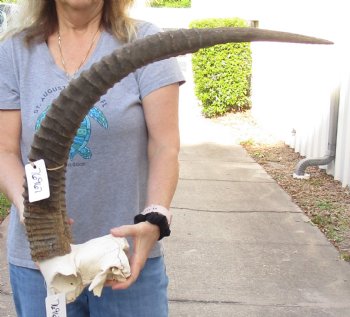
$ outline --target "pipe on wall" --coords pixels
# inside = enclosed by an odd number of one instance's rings
[[[335,159],[336,147],[337,133],[338,125],[339,103],[340,89],[338,86],[333,92],[331,96],[330,107],[330,118],[328,140],[328,148],[327,152],[324,157],[314,158],[305,158],[299,161],[297,165],[293,174],[293,178],[302,179],[309,179],[310,175],[305,172],[307,167],[314,166],[318,166],[327,165],[331,163]]]

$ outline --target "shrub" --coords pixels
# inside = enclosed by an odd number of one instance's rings
[[[149,0],[149,5],[152,7],[160,7],[179,8],[187,8],[191,7],[191,0]]]
[[[214,117],[230,112],[244,111],[251,107],[250,96],[250,81],[252,65],[252,60],[250,47],[250,43],[231,43],[227,44],[219,45],[200,50],[193,55],[192,62],[196,96],[200,101],[203,107],[202,112],[207,117]],[[222,27],[247,27],[246,21],[238,18],[230,19],[210,19],[193,21],[190,25],[191,28]]]

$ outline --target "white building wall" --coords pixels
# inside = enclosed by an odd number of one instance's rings
[[[339,120],[338,130],[337,147],[335,165],[334,163],[332,171],[336,179],[341,181],[345,185],[350,185],[350,72],[348,72],[346,77],[342,82],[340,97]]]

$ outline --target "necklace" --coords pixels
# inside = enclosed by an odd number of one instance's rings
[[[62,47],[60,31],[58,30],[57,34],[58,36],[58,44],[60,55],[62,65],[64,69],[65,73],[69,80],[73,79],[76,75],[82,66],[86,61],[92,49],[100,29],[98,28],[92,39],[90,46],[85,56],[77,68],[72,75],[67,71],[66,64],[63,55],[62,51]]]

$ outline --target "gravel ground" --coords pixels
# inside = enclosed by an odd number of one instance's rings
[[[310,180],[297,180],[292,177],[296,164],[303,158],[291,148],[268,133],[257,124],[249,112],[243,113],[232,113],[220,118],[212,119],[216,123],[227,126],[232,128],[237,138],[237,142],[241,144],[247,151],[252,158],[263,167],[270,176],[274,178],[279,185],[291,196],[293,200],[311,219],[334,245],[339,251],[342,258],[347,261],[350,261],[350,191],[348,187],[344,188],[339,181],[335,181],[332,176],[326,174],[326,172],[316,167],[308,167],[306,171],[310,176]]]

